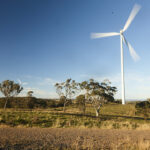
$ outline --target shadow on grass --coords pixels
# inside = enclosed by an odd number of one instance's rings
[[[108,115],[100,114],[99,117],[97,117],[93,115],[89,114],[84,114],[86,115],[82,114],[70,113],[62,113],[56,112],[58,113],[54,112],[56,113],[51,113],[54,114],[58,115],[71,116],[86,117],[92,118],[99,119],[103,121],[115,119],[122,118],[129,119],[138,120],[150,120],[150,118],[146,118],[146,119],[144,117],[130,116],[115,115]]]

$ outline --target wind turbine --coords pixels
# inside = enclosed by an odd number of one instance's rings
[[[91,34],[91,38],[100,38],[104,37],[115,36],[120,35],[120,40],[121,56],[121,74],[122,90],[122,104],[125,104],[125,91],[124,76],[124,63],[123,48],[123,41],[125,45],[126,44],[130,52],[130,54],[134,60],[135,61],[139,60],[140,57],[137,54],[129,42],[128,42],[123,34],[128,28],[131,23],[135,17],[136,15],[139,11],[141,7],[140,5],[135,4],[126,23],[123,29],[121,29],[119,33],[117,32],[101,33],[93,33]]]

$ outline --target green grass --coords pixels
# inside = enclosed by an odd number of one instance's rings
[[[82,115],[82,113],[74,106],[69,106],[67,109],[66,113],[63,113],[63,108],[56,108],[32,110],[24,110],[6,109],[6,111],[5,112],[2,108],[0,111],[0,125],[5,125],[15,127],[15,126],[36,127],[40,127],[44,128],[46,127],[67,128],[75,127],[94,128],[99,128],[106,129],[104,128],[115,129],[139,129],[137,128],[144,129],[142,128],[150,129],[150,121],[147,117],[146,119],[141,115],[143,114],[137,114],[136,111],[134,104],[120,105],[122,104],[109,104],[104,106],[101,110],[100,116],[99,117],[95,117],[95,113],[93,108],[89,106],[88,106],[86,111],[86,115]]]

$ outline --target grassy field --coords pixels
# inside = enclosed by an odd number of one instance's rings
[[[117,104],[109,104],[105,105],[102,109],[99,117],[95,117],[95,112],[93,108],[88,105],[85,116],[77,107],[73,106],[68,106],[65,114],[62,107],[56,108],[27,110],[23,109],[6,109],[5,112],[2,108],[0,111],[0,150],[11,149],[17,150],[24,149],[61,149],[59,150],[74,149],[90,150],[97,149],[114,149],[125,150],[132,149],[143,150],[150,149],[150,121],[149,114],[145,115],[136,111],[134,103],[130,103],[125,105]]]
[[[27,127],[41,127],[46,128],[44,127],[63,128],[70,128],[72,127],[77,128],[81,128],[81,127],[85,128],[90,128],[111,129],[150,129],[150,120],[148,117],[146,118],[141,114],[137,113],[135,108],[134,103],[132,104],[123,105],[119,104],[111,104],[105,105],[102,109],[99,117],[95,117],[95,113],[92,107],[87,107],[86,114],[87,115],[82,115],[82,111],[81,113],[78,108],[72,106],[68,107],[66,112],[64,113],[62,108],[39,109],[39,110],[35,109],[31,110],[23,110],[7,109],[5,112],[2,108],[0,111],[0,125],[2,126],[6,125],[12,127],[22,126]]]

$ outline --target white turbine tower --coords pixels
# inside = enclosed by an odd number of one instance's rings
[[[128,42],[123,34],[124,31],[126,31],[136,15],[139,11],[141,7],[140,5],[135,4],[126,23],[123,29],[120,30],[120,33],[115,32],[105,33],[93,33],[91,34],[91,38],[99,38],[113,36],[120,35],[120,39],[121,53],[121,73],[122,89],[122,104],[125,104],[125,91],[124,76],[124,63],[123,48],[123,41],[126,44],[130,52],[130,54],[134,60],[135,61],[137,61],[139,58],[139,56],[138,56],[133,48],[129,42]]]

